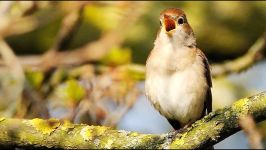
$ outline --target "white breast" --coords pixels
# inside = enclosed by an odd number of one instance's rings
[[[208,85],[204,76],[204,68],[202,60],[199,56],[195,55],[195,59],[191,62],[190,61],[185,64],[179,63],[182,65],[180,70],[176,64],[172,66],[176,66],[176,70],[172,72],[167,72],[165,64],[167,60],[171,59],[175,55],[169,55],[167,56],[162,54],[158,60],[151,58],[159,56],[157,55],[149,56],[152,57],[148,60],[147,65],[145,87],[146,94],[148,98],[160,113],[170,119],[174,119],[179,121],[182,126],[188,123],[193,122],[199,119],[202,114],[206,91]],[[184,57],[177,59],[176,61],[186,62]],[[192,56],[188,54],[184,54],[184,56]]]

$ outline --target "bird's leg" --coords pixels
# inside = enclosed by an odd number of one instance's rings
[[[180,128],[180,129],[174,131],[177,133],[182,133],[186,130],[184,128]]]
[[[183,127],[177,130],[174,131],[177,133],[182,133],[186,131],[188,127],[189,128],[192,124],[193,123],[189,123],[187,124]]]
[[[191,122],[187,124],[182,128],[186,129],[192,125],[194,123],[192,123]]]

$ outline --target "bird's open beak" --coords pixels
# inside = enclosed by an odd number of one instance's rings
[[[176,29],[176,24],[175,20],[170,17],[171,16],[165,15],[164,16],[163,22],[165,30],[165,31],[169,32],[175,29]]]

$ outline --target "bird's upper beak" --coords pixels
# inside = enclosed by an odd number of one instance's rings
[[[175,20],[171,17],[167,15],[164,15],[163,21],[163,25],[166,32],[168,33],[173,30],[177,28],[176,27],[177,25]]]

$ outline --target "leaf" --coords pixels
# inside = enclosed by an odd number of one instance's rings
[[[26,78],[29,83],[32,87],[36,89],[40,88],[41,85],[44,79],[44,75],[41,71],[37,71],[27,70],[25,74],[26,76]]]
[[[125,64],[127,64],[131,62],[131,58],[132,58],[131,54],[131,50],[127,48],[119,48],[115,47],[113,48],[102,58],[101,62],[106,65],[111,65],[115,66]]]
[[[87,5],[84,10],[84,17],[85,21],[89,22],[93,24],[102,30],[105,31],[112,29],[114,29],[118,24],[120,20],[123,16],[123,9],[109,5],[103,6],[91,5]]]
[[[85,96],[86,92],[84,88],[78,81],[74,79],[71,79],[67,81],[62,85],[61,85],[57,88],[56,93],[57,95],[65,100],[70,101],[75,103],[76,102],[80,101]]]

